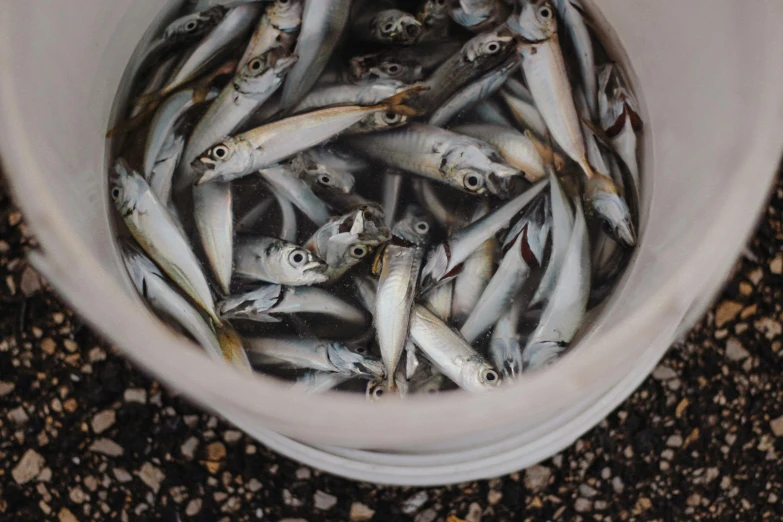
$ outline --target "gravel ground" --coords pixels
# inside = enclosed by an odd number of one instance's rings
[[[373,521],[460,522],[528,520],[640,520],[780,520],[783,515],[783,474],[779,461],[783,446],[782,313],[783,285],[783,183],[778,186],[761,226],[721,298],[685,341],[675,346],[649,379],[616,412],[563,453],[532,468],[497,479],[443,488],[381,488],[320,473],[274,454],[224,422],[175,397],[135,369],[90,330],[48,290],[24,259],[24,252],[33,246],[20,215],[2,193],[0,198],[0,290],[0,520],[18,522],[30,520],[185,521]]]

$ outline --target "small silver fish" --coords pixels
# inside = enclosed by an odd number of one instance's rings
[[[503,163],[497,151],[483,142],[442,129],[420,124],[412,124],[404,128],[381,133],[360,135],[345,138],[344,142],[353,146],[368,158],[383,162],[390,167],[419,175],[431,180],[446,184],[469,194],[480,195],[488,192],[502,197],[508,195],[510,178],[518,175],[519,171]]]
[[[452,128],[454,132],[481,139],[497,149],[503,160],[513,167],[521,170],[523,176],[532,183],[544,178],[546,174],[545,170],[544,161],[539,153],[536,145],[529,134],[522,133],[512,128],[488,124],[468,124]]]
[[[417,12],[416,17],[422,26],[422,32],[418,42],[443,40],[449,37],[450,21],[450,8],[448,0],[423,0],[421,6]]]
[[[215,360],[223,363],[227,362],[232,365],[247,372],[251,370],[249,362],[241,343],[224,342],[230,337],[216,334],[215,330],[192,305],[168,284],[163,274],[155,264],[133,246],[126,244],[123,250],[123,259],[133,282],[138,291],[156,311],[170,317],[187,331],[207,352]],[[226,323],[225,328],[229,328]]]
[[[455,0],[454,6],[451,10],[451,15],[454,21],[473,32],[480,32],[493,27],[506,21],[509,14],[509,10],[503,0]]]
[[[403,215],[392,228],[392,235],[403,239],[408,243],[419,246],[425,246],[428,241],[434,226],[433,218],[415,205],[409,205],[406,209]]]
[[[325,275],[331,281],[336,280],[352,267],[370,255],[380,244],[384,243],[390,239],[390,232],[383,223],[383,213],[373,207],[366,207],[345,215],[333,218],[316,232],[305,245],[308,250],[326,262],[328,269]]]
[[[531,131],[540,137],[544,137],[548,136],[548,132],[547,125],[544,120],[532,99],[532,95],[528,98],[520,96],[509,88],[513,79],[509,79],[506,83],[506,86],[500,90],[500,97],[505,104],[514,120],[520,128]]]
[[[296,213],[293,205],[289,199],[278,189],[270,184],[270,190],[277,202],[281,212],[281,224],[280,228],[279,239],[289,242],[295,242],[298,236],[298,226]]]
[[[556,8],[568,31],[579,63],[582,83],[591,118],[598,118],[597,84],[595,60],[591,37],[585,19],[585,12],[579,0],[554,0]]]
[[[492,98],[480,102],[471,109],[467,111],[467,118],[478,123],[498,125],[509,127],[514,127],[512,121],[507,115],[500,103],[496,99]]]
[[[463,269],[455,279],[452,306],[452,316],[455,323],[460,327],[473,311],[494,273],[499,243],[495,237],[491,237],[466,259],[463,265]],[[486,215],[488,208],[487,204],[478,205],[473,215],[472,221],[474,222]]]
[[[172,194],[173,178],[178,163],[184,150],[185,142],[185,137],[181,136],[171,135],[170,143],[165,144],[152,168],[148,179],[150,187],[158,200],[176,216],[176,210],[172,201]]]
[[[297,114],[322,108],[343,105],[375,105],[409,88],[408,84],[395,80],[379,80],[371,82],[364,82],[353,84],[340,84],[324,86],[313,90],[300,102],[294,110]]]
[[[242,295],[229,298],[218,304],[218,310],[222,317],[229,319],[243,319],[260,322],[280,322],[277,314],[286,314],[307,313],[328,315],[349,323],[362,324],[367,320],[363,311],[322,289],[309,287],[284,287],[280,285],[271,284],[262,286],[257,289]]]
[[[298,378],[292,388],[293,389],[300,390],[308,394],[316,394],[325,392],[331,390],[352,378],[350,375],[319,371],[311,371]]]
[[[301,27],[304,0],[273,0],[267,7],[248,44],[238,66],[240,70],[255,57],[265,54],[271,50],[279,48],[287,52],[292,51],[296,42],[296,38]]]
[[[273,238],[265,237],[243,237],[238,239],[235,254],[235,275],[248,279],[257,280],[291,286],[308,286],[325,282],[329,279],[326,274],[327,266],[324,261],[298,245]]]
[[[368,2],[356,2],[357,13],[352,24],[352,33],[357,39],[371,42],[410,45],[416,42],[422,31],[422,26],[415,16],[399,9],[391,8],[394,4],[376,0]]]
[[[447,323],[451,322],[452,318],[454,289],[455,285],[452,279],[435,287],[430,289],[424,293],[421,299],[421,304],[441,320]]]
[[[523,370],[522,349],[518,327],[519,322],[522,312],[523,304],[521,300],[514,300],[508,310],[498,320],[493,330],[489,348],[489,353],[494,365],[502,374],[505,379],[513,379],[519,376]]]
[[[501,230],[508,227],[512,219],[533,200],[548,184],[548,180],[543,180],[526,191],[508,202],[500,208],[451,235],[447,240],[430,251],[427,262],[422,271],[422,281],[425,288],[436,285],[457,275],[460,265],[482,244]]]
[[[384,374],[383,365],[378,361],[368,358],[340,343],[295,337],[248,338],[248,354],[252,363],[274,365],[300,369],[307,369],[370,378],[382,378]]]
[[[334,171],[351,174],[365,170],[369,168],[369,163],[363,158],[358,155],[354,154],[333,146],[319,146],[302,153],[314,162]]]
[[[321,226],[329,220],[331,215],[325,203],[314,193],[306,182],[298,177],[296,173],[288,166],[278,166],[259,170],[258,174],[308,217],[316,225]]]
[[[484,391],[494,388],[500,381],[498,374],[492,368],[462,337],[427,309],[419,305],[415,305],[411,316],[410,329],[410,334],[413,341],[436,368],[463,389],[476,392]]]
[[[301,154],[294,158],[291,162],[291,169],[309,184],[310,188],[321,187],[325,189],[334,190],[347,194],[351,193],[355,185],[355,179],[350,170],[337,168],[330,166],[329,162],[322,162],[317,152],[312,150]]]
[[[436,42],[403,47],[393,47],[371,54],[355,56],[349,60],[349,71],[351,78],[354,82],[361,82],[373,80],[394,80],[409,84],[423,79],[433,69],[439,66],[445,61],[459,51],[462,46],[457,40],[449,40],[442,42]]]
[[[211,291],[200,265],[180,227],[173,219],[167,209],[155,196],[147,183],[141,175],[131,169],[123,159],[116,163],[111,182],[110,195],[132,235],[143,249],[179,287],[214,320],[216,325],[220,325],[221,321],[217,316]]]
[[[382,205],[385,216],[385,223],[389,228],[393,225],[404,180],[402,173],[393,169],[387,169],[383,176],[382,195]]]

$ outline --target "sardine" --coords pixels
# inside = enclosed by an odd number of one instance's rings
[[[455,279],[452,306],[452,316],[455,323],[461,326],[470,315],[495,272],[495,264],[499,245],[495,237],[492,237],[480,245],[478,249],[467,258],[463,265],[463,269]],[[479,205],[474,213],[472,221],[476,221],[486,215],[488,209],[487,205]]]
[[[333,218],[318,230],[305,245],[305,248],[326,262],[328,269],[325,274],[330,281],[334,281],[343,275],[349,269],[370,255],[377,247],[390,239],[390,232],[383,222],[383,214],[373,207],[366,207],[345,215]]]
[[[235,275],[244,278],[291,286],[308,286],[326,282],[328,278],[326,274],[327,266],[324,261],[298,245],[273,238],[265,237],[239,237],[237,243],[235,254]]]
[[[111,182],[110,195],[132,235],[143,249],[174,282],[220,326],[221,322],[216,314],[213,298],[207,281],[187,239],[166,208],[158,200],[142,176],[131,169],[125,161],[121,159],[116,163]]]
[[[448,38],[450,26],[450,8],[448,0],[423,0],[419,9],[416,14],[416,18],[422,24],[422,33],[419,38],[419,42],[444,40]]]
[[[520,0],[521,8],[509,18],[508,25],[520,41],[518,51],[522,57],[522,64],[526,80],[536,106],[554,140],[572,160],[579,164],[588,180],[594,175],[586,156],[585,143],[581,128],[581,122],[574,105],[572,92],[558,38],[555,12],[550,0]]]
[[[383,366],[380,361],[376,361],[348,348],[344,344],[314,339],[303,339],[296,337],[264,337],[264,338],[248,338],[248,354],[251,361],[255,364],[275,365],[299,369],[307,369],[370,378],[382,378],[384,374]]]
[[[411,309],[415,297],[423,253],[421,248],[398,244],[393,241],[384,247],[378,257],[373,271],[379,275],[379,279],[374,314],[374,323],[382,358],[386,371],[388,387],[394,389],[394,378],[398,363],[407,343]]]
[[[509,15],[509,10],[503,0],[455,0],[454,6],[451,10],[451,15],[454,21],[473,32],[482,32],[506,21]]]
[[[277,202],[281,212],[281,227],[279,235],[279,239],[289,242],[295,242],[298,236],[298,232],[297,219],[293,204],[280,190],[272,186],[271,190]]]
[[[382,133],[362,135],[344,138],[344,142],[351,145],[368,158],[383,162],[390,167],[403,170],[451,186],[469,194],[480,195],[487,193],[507,197],[511,178],[519,174],[518,170],[503,163],[497,151],[483,142],[442,129],[420,124],[412,124],[407,127]]]
[[[377,281],[375,278],[365,275],[353,276],[353,283],[356,295],[365,309],[371,312],[375,309],[375,303],[377,291]]]
[[[232,260],[234,239],[233,210],[232,192],[230,183],[215,183],[202,186],[194,186],[192,190],[194,219],[197,231],[209,265],[222,293],[227,294],[229,290],[232,274]]]
[[[302,22],[304,0],[273,0],[267,7],[248,44],[238,66],[240,70],[255,57],[263,55],[274,49],[279,48],[287,53],[293,50]]]
[[[538,205],[531,208],[523,219],[525,223],[506,251],[498,268],[462,327],[460,332],[469,343],[473,343],[497,322],[514,301],[519,299],[518,295],[532,271],[539,268],[543,264],[544,249],[549,231],[542,205]]]
[[[499,383],[499,376],[477,351],[473,349],[461,336],[423,306],[415,305],[411,316],[410,327],[410,334],[413,341],[436,368],[463,389],[476,392],[490,390]]]
[[[319,371],[311,371],[298,378],[292,388],[303,391],[308,394],[313,394],[322,393],[333,389],[351,379],[351,375],[347,374],[341,374]]]
[[[508,227],[512,219],[528,205],[548,184],[548,180],[543,180],[510,201],[495,211],[451,235],[448,239],[430,251],[427,262],[422,271],[422,281],[425,288],[436,285],[457,275],[461,264],[482,244],[501,230]]]
[[[307,287],[285,287],[278,285],[273,284],[262,286],[255,290],[242,295],[230,297],[218,304],[218,310],[221,316],[227,319],[242,319],[260,322],[281,322],[277,314],[291,314],[304,313],[321,314],[334,317],[348,323],[363,324],[366,319],[365,313],[361,310],[328,292],[319,288]]]
[[[568,31],[579,62],[582,84],[591,117],[590,120],[598,117],[596,68],[592,42],[585,20],[585,12],[579,0],[554,0],[556,8]]]
[[[319,190],[315,187],[320,187],[324,189],[333,190],[346,194],[352,193],[355,183],[355,179],[349,170],[343,170],[332,166],[327,162],[321,162],[318,154],[310,150],[295,157],[290,164],[292,170],[302,179],[316,192]]]
[[[365,82],[354,84],[337,84],[314,89],[295,107],[294,112],[298,114],[327,107],[346,105],[375,105],[407,89],[409,85],[396,80],[380,80],[372,82]]]
[[[185,144],[185,140],[184,136],[171,135],[170,143],[165,144],[152,168],[151,173],[148,179],[151,190],[161,204],[171,211],[176,219],[176,210],[172,201],[172,184],[175,171],[184,149]]]
[[[296,173],[288,166],[280,166],[259,170],[257,173],[308,217],[316,225],[321,226],[327,222],[331,216],[329,210],[322,200],[317,197],[306,182],[298,177]]]
[[[523,352],[523,359],[526,370],[538,368],[551,363],[567,346],[573,340],[584,318],[590,290],[591,271],[589,241],[585,219],[579,200],[575,198],[575,222],[564,261],[553,291],[544,310],[538,325],[528,340]]]
[[[544,137],[548,135],[547,125],[533,101],[520,97],[507,88],[500,90],[500,97],[504,101],[516,123],[522,128],[530,130],[540,137]]]
[[[394,8],[394,3],[383,0],[371,0],[367,1],[356,0],[353,9],[352,33],[354,37],[360,40],[378,43],[410,45],[416,42],[422,31],[422,26],[415,16],[404,11]]]
[[[499,66],[491,70],[474,82],[469,83],[466,87],[457,92],[430,116],[428,123],[433,126],[444,126],[468,109],[477,103],[488,98],[497,92],[519,66],[519,61],[517,57],[512,56]]]
[[[439,66],[445,61],[459,51],[462,46],[456,39],[442,42],[421,44],[407,47],[393,47],[371,54],[355,56],[350,59],[349,70],[351,78],[356,82],[362,82],[372,80],[394,80],[409,84],[424,79],[427,73]]]
[[[489,348],[489,354],[496,369],[501,372],[504,379],[513,379],[519,376],[523,369],[522,352],[518,327],[523,308],[522,300],[515,299],[497,322],[492,332]]]
[[[410,244],[423,247],[427,244],[434,225],[432,218],[421,209],[414,205],[409,205],[406,209],[403,215],[395,224],[392,229],[392,235],[402,239]]]
[[[321,144],[353,126],[370,118],[374,121],[375,116],[388,119],[390,125],[399,124],[400,117],[413,112],[402,103],[408,99],[410,90],[392,97],[380,104],[371,106],[345,106],[328,108],[292,117],[265,125],[222,141],[205,152],[191,164],[193,168],[200,176],[198,184],[220,181],[229,181],[247,175],[285,159],[311,147]]]
[[[387,169],[383,176],[382,195],[382,206],[384,211],[385,217],[384,221],[387,227],[391,227],[393,225],[403,182],[403,175],[399,172],[392,169]]]
[[[284,86],[281,101],[282,110],[292,109],[308,93],[324,70],[336,47],[349,18],[351,0],[306,0],[302,20],[301,29],[295,50],[299,60],[288,76]]]
[[[532,183],[542,179],[546,176],[544,161],[529,134],[522,133],[512,128],[488,124],[468,124],[453,128],[454,132],[481,139],[490,145],[496,148],[503,160],[513,167],[521,170],[523,176]]]
[[[153,262],[134,247],[125,245],[123,259],[133,282],[137,290],[152,307],[156,311],[171,318],[185,329],[206,351],[215,360],[223,363],[227,362],[242,370],[251,371],[250,365],[241,343],[237,344],[225,343],[221,345],[215,330],[192,305],[167,283],[166,279],[160,270]]]
[[[198,44],[180,64],[169,81],[158,94],[158,97],[164,97],[196,77],[216,62],[235,43],[241,41],[251,29],[261,11],[260,3],[248,3],[230,9],[205,39]]]

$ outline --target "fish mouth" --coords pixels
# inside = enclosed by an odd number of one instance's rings
[[[215,169],[216,164],[211,160],[204,158],[198,158],[191,163],[191,167],[195,173],[199,176],[194,185],[200,185],[211,182],[216,180],[217,176],[217,173]]]
[[[302,274],[308,274],[312,273],[318,275],[323,274],[328,270],[328,265],[323,261],[315,260],[305,265],[302,269]]]
[[[634,247],[636,244],[636,236],[634,228],[632,223],[624,221],[621,225],[615,227],[615,236],[625,247],[630,248]]]
[[[415,40],[421,35],[422,31],[422,26],[418,21],[414,19],[404,20],[401,23],[399,37],[404,40]]]

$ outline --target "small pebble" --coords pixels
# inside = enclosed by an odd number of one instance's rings
[[[426,490],[421,490],[403,501],[401,509],[404,514],[411,515],[415,514],[429,499],[429,496]]]
[[[575,511],[579,513],[584,513],[592,511],[593,503],[589,500],[581,497],[576,499],[574,506]]]
[[[677,373],[671,368],[663,365],[660,365],[655,368],[652,375],[654,379],[663,381],[673,379],[677,377]]]
[[[209,461],[218,462],[223,460],[226,456],[226,447],[222,442],[218,441],[210,444],[206,446],[206,457]]]
[[[782,416],[770,421],[770,426],[774,435],[777,437],[783,437],[783,416]]]
[[[482,508],[478,503],[474,502],[469,505],[467,514],[465,517],[465,522],[481,522],[482,516]]]
[[[147,402],[147,391],[142,388],[135,388],[131,389],[126,389],[124,393],[124,398],[125,402],[134,402],[144,404]]]
[[[157,467],[146,461],[141,467],[137,474],[142,481],[155,493],[157,494],[160,488],[161,483],[165,478],[165,474]]]
[[[196,450],[199,444],[198,438],[192,436],[185,441],[180,447],[180,450],[183,456],[190,460],[194,458]]]
[[[78,518],[67,508],[63,507],[58,513],[58,522],[79,522]]]
[[[198,514],[201,510],[203,501],[199,498],[195,498],[190,500],[186,507],[185,512],[186,516],[192,517]]]
[[[502,492],[495,490],[490,490],[487,495],[487,500],[489,504],[490,505],[494,505],[501,501],[503,495]]]
[[[319,490],[317,490],[314,495],[313,500],[315,509],[322,511],[328,511],[337,504],[338,499],[334,496]]]
[[[673,435],[672,435],[666,440],[666,445],[670,447],[677,448],[681,447],[683,443],[683,440],[681,436],[677,434]]]
[[[309,480],[311,477],[311,472],[309,468],[305,467],[301,467],[296,470],[296,471],[295,475],[298,480]]]
[[[101,434],[112,426],[116,420],[116,414],[114,410],[109,409],[100,412],[94,415],[91,421],[91,426],[94,433]]]
[[[736,361],[742,360],[750,355],[749,353],[738,340],[734,338],[730,338],[726,344],[726,356],[729,360]]]
[[[44,457],[32,449],[28,449],[13,469],[11,473],[17,484],[24,484],[35,478],[41,471],[45,463]]]
[[[783,274],[783,254],[779,253],[769,264],[770,273],[778,275]]]
[[[7,395],[13,391],[15,387],[14,383],[8,382],[0,381],[0,397]]]
[[[351,506],[349,516],[351,522],[361,522],[368,521],[372,519],[376,511],[364,504],[359,502],[354,502]]]
[[[224,434],[223,438],[226,443],[231,444],[238,442],[243,436],[243,432],[236,430],[227,430]]]
[[[118,444],[112,440],[107,438],[99,438],[92,443],[89,447],[89,451],[103,454],[108,456],[115,457],[122,456],[124,453],[124,449]]]
[[[728,300],[720,303],[715,312],[715,323],[718,328],[735,319],[744,306],[740,303]]]
[[[526,487],[533,492],[539,491],[546,487],[552,474],[551,470],[544,466],[536,465],[529,468],[525,471],[525,475],[524,482]]]
[[[246,487],[249,491],[254,493],[261,490],[263,488],[263,484],[255,478],[251,478],[247,483]]]
[[[128,471],[123,468],[114,468],[112,471],[114,475],[118,482],[122,483],[126,483],[132,481],[132,475]]]
[[[11,422],[18,426],[24,425],[29,421],[29,417],[23,407],[20,406],[8,412],[7,417]]]
[[[428,508],[420,513],[415,517],[414,522],[434,522],[438,517],[438,512],[432,508]]]

